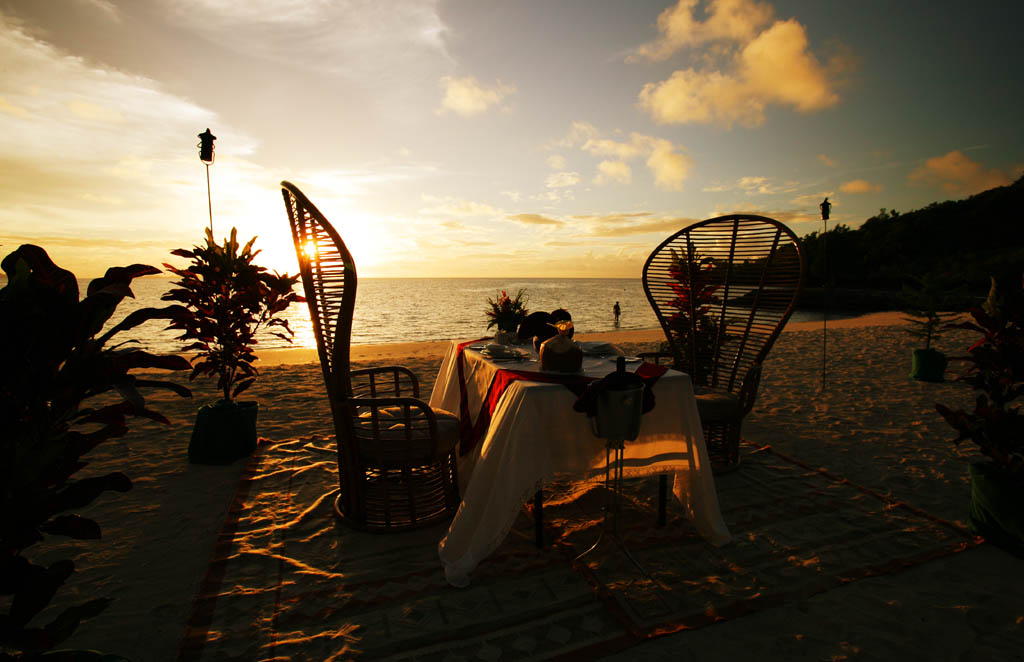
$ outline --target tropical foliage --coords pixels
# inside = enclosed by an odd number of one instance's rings
[[[178,306],[138,309],[101,333],[123,298],[134,296],[130,287],[132,279],[160,271],[142,264],[107,269],[105,276],[90,281],[85,298],[81,299],[75,274],[56,266],[41,247],[24,244],[1,261],[9,282],[0,292],[0,436],[2,488],[0,495],[0,596],[9,597],[9,609],[0,618],[0,659],[28,659],[51,649],[71,635],[81,621],[99,614],[111,600],[99,597],[65,609],[43,626],[32,623],[76,569],[72,560],[59,560],[45,566],[32,561],[25,553],[48,535],[87,540],[100,538],[100,524],[75,513],[107,490],[129,491],[132,481],[121,471],[77,480],[74,475],[88,464],[84,457],[101,442],[126,434],[128,417],[139,416],[167,424],[167,418],[146,406],[143,389],[166,389],[188,398],[190,390],[176,383],[137,376],[130,371],[139,368],[182,370],[191,367],[182,357],[150,354],[127,341],[116,342],[120,334],[152,319],[174,319],[184,311]],[[78,651],[76,659],[90,659],[89,655]]]
[[[1016,473],[1024,481],[1024,413],[1020,405],[1012,405],[1024,392],[1024,293],[1018,283],[1003,284],[993,277],[989,296],[983,308],[975,308],[970,311],[973,321],[950,325],[980,333],[982,337],[968,349],[967,356],[960,359],[970,364],[967,373],[958,379],[971,385],[978,393],[973,412],[952,409],[942,404],[936,404],[937,410],[958,433],[955,444],[969,439],[977,445],[980,451],[1005,468]]]
[[[230,237],[218,246],[211,230],[207,228],[205,246],[194,246],[192,250],[176,249],[171,254],[190,259],[190,266],[180,269],[168,264],[163,265],[178,277],[175,288],[163,295],[163,300],[179,302],[187,308],[187,313],[174,319],[167,327],[181,332],[179,339],[190,342],[183,351],[195,352],[190,380],[199,375],[218,376],[217,386],[222,392],[224,400],[229,402],[252,385],[260,372],[253,364],[257,359],[254,347],[257,343],[256,335],[262,329],[275,329],[271,334],[290,343],[293,332],[286,319],[278,317],[291,303],[306,301],[292,289],[300,277],[271,273],[253,262],[260,251],[252,251],[256,236],[240,249],[236,229],[232,228]]]

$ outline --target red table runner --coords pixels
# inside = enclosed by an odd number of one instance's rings
[[[460,455],[465,455],[471,451],[485,434],[493,414],[505,391],[515,381],[526,381],[561,384],[579,397],[588,384],[601,378],[581,375],[545,373],[533,371],[506,369],[498,369],[488,388],[475,424],[471,421],[464,372],[464,349],[469,346],[487,338],[459,344],[456,349],[457,353],[456,358],[460,392]],[[649,381],[648,386],[652,388],[655,381],[667,371],[668,367],[642,362],[634,373]]]

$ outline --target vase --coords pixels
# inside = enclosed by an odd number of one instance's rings
[[[978,461],[970,464],[971,486],[971,502],[968,523],[971,531],[985,538],[985,540],[1024,559],[1024,511],[1020,506],[1024,501],[1024,477],[990,461]]]
[[[518,335],[513,331],[499,329],[495,334],[493,342],[504,345],[515,345],[518,341]]]
[[[912,351],[912,364],[910,377],[920,381],[935,382],[942,382],[947,363],[947,357],[942,353],[933,349],[916,349]]]
[[[259,403],[252,401],[241,402],[220,400],[214,404],[202,406],[198,411],[188,449],[188,458],[191,463],[202,464],[229,464],[242,457],[249,455],[256,447],[256,423]]]

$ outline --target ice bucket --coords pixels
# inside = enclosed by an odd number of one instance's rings
[[[616,388],[612,387],[598,394],[597,401],[596,416],[592,419],[595,435],[601,438],[619,441],[633,441],[638,436],[642,413],[643,395],[643,384]]]

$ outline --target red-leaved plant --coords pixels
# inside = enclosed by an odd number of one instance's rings
[[[971,385],[978,393],[973,413],[936,403],[936,409],[959,434],[954,442],[958,444],[968,439],[974,442],[982,453],[1024,480],[1024,412],[1012,403],[1024,393],[1024,293],[1015,287],[1001,288],[994,278],[988,298],[983,308],[972,308],[969,312],[974,321],[954,324],[948,326],[980,332],[983,336],[967,350],[967,356],[953,359],[970,363],[967,373],[957,379]]]

